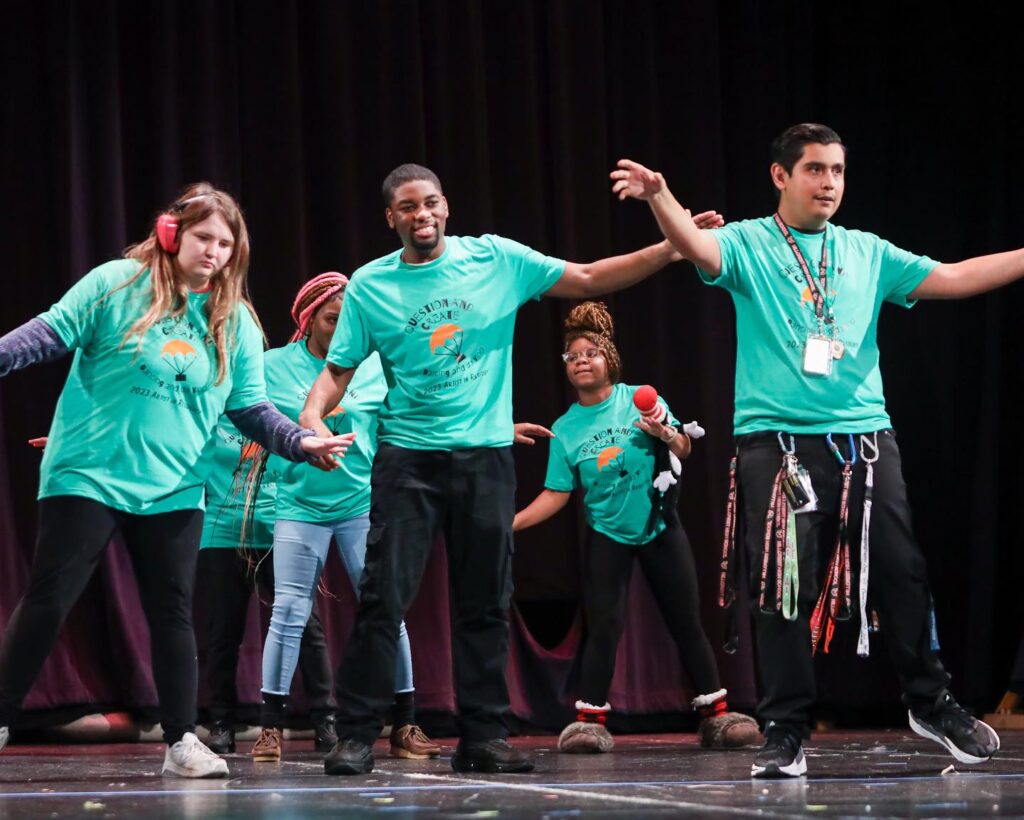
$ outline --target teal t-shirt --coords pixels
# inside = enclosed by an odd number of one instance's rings
[[[373,352],[378,351],[389,392],[380,415],[380,441],[412,449],[435,450],[508,446],[513,440],[511,393],[511,357],[516,310],[531,298],[538,298],[561,278],[566,262],[543,255],[514,241],[491,235],[479,237],[445,237],[446,248],[439,258],[423,265],[405,265],[399,250],[361,267],[352,277],[327,359],[340,367],[355,367]]]
[[[270,461],[279,471],[276,514],[278,520],[291,520],[312,523],[324,523],[348,519],[368,512],[370,508],[370,476],[377,445],[378,414],[387,392],[379,357],[374,353],[359,365],[339,405],[323,421],[336,435],[355,431],[356,439],[334,471],[326,472],[308,464],[296,464],[275,456]],[[270,399],[285,416],[297,421],[311,387],[325,366],[324,362],[311,354],[304,340],[266,352],[266,377]]]
[[[207,320],[204,309],[208,294],[190,293],[186,310],[180,317],[165,316],[148,330],[139,349],[137,336],[122,344],[128,330],[142,315],[149,305],[150,281],[148,270],[127,287],[111,292],[137,272],[137,262],[117,259],[89,272],[40,318],[76,353],[55,412],[41,466],[39,498],[61,495],[83,496],[130,514],[152,514],[181,509],[203,508],[204,483],[196,468],[201,454],[224,410],[241,409],[266,400],[262,361],[262,334],[244,304],[237,307],[228,374],[218,386],[215,348],[206,340]]]
[[[661,514],[651,517],[656,491],[653,484],[657,440],[634,425],[640,415],[632,400],[636,387],[617,383],[606,400],[596,405],[585,406],[575,403],[551,426],[555,436],[550,442],[545,488],[560,492],[570,492],[578,487],[583,487],[586,521],[591,528],[620,543],[634,545],[646,544],[666,529]],[[678,426],[678,422],[669,411],[665,423]],[[659,403],[667,406],[659,396]]]
[[[718,239],[722,258],[721,274],[715,280],[700,271],[703,281],[729,290],[736,309],[737,347],[734,430],[736,436],[759,431],[783,431],[795,433],[853,433],[877,430],[892,426],[885,407],[877,341],[877,323],[883,301],[910,308],[909,295],[939,263],[927,257],[911,254],[872,234],[831,225],[827,226],[828,258],[826,300],[835,313],[836,335],[846,348],[828,376],[808,375],[802,369],[807,334],[818,333],[814,302],[806,280],[789,245],[771,217],[732,223],[711,233]],[[812,272],[816,274],[825,233],[807,233],[791,230]]]
[[[244,493],[246,481],[253,464],[252,457],[258,446],[242,435],[227,417],[223,415],[201,456],[199,472],[205,476],[206,496],[206,508],[200,548],[238,548],[242,546],[254,549],[267,549],[272,547],[277,476],[272,457],[262,478],[251,522],[247,527],[243,544]]]

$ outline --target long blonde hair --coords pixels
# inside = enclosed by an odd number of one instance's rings
[[[234,238],[232,252],[227,264],[210,278],[210,295],[204,307],[208,325],[207,339],[215,345],[217,363],[216,385],[222,383],[227,374],[237,321],[236,308],[239,303],[244,304],[259,326],[258,319],[249,299],[247,280],[250,249],[248,231],[240,208],[233,197],[205,182],[188,185],[170,206],[161,213],[173,214],[178,222],[178,237],[192,225],[219,213],[227,224]],[[126,344],[133,336],[137,336],[139,348],[146,332],[158,321],[168,315],[175,317],[183,315],[187,307],[189,288],[176,274],[175,254],[167,252],[156,238],[155,225],[146,239],[125,249],[123,257],[140,262],[139,272],[110,293],[135,283],[148,268],[151,282],[150,301],[147,309],[127,332],[121,344]]]

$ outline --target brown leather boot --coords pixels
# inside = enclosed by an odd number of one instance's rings
[[[416,724],[408,724],[404,726],[394,728],[390,736],[390,752],[392,756],[409,759],[425,759],[439,757],[441,749],[437,744],[430,740]]]
[[[275,728],[261,728],[260,734],[252,749],[251,754],[254,762],[280,762],[282,754],[282,730]]]

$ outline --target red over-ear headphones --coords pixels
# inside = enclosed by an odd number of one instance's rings
[[[155,225],[155,233],[160,246],[168,253],[177,253],[180,247],[178,235],[180,225],[179,218],[188,203],[208,196],[208,194],[202,194],[173,203],[168,212],[161,214],[158,218]]]

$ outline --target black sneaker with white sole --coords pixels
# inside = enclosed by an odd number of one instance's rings
[[[939,697],[931,711],[926,714],[915,714],[913,710],[908,711],[910,728],[917,734],[941,744],[960,762],[966,764],[978,764],[988,761],[1000,747],[1000,739],[994,730],[987,724],[977,719],[957,703],[948,691]]]
[[[798,777],[806,774],[807,768],[800,737],[785,729],[769,722],[765,730],[765,743],[755,756],[751,769],[751,778],[775,778]]]
[[[451,760],[451,766],[455,772],[518,773],[525,773],[534,770],[534,762],[530,756],[509,744],[507,740],[498,738],[487,741],[466,742],[461,739]]]

